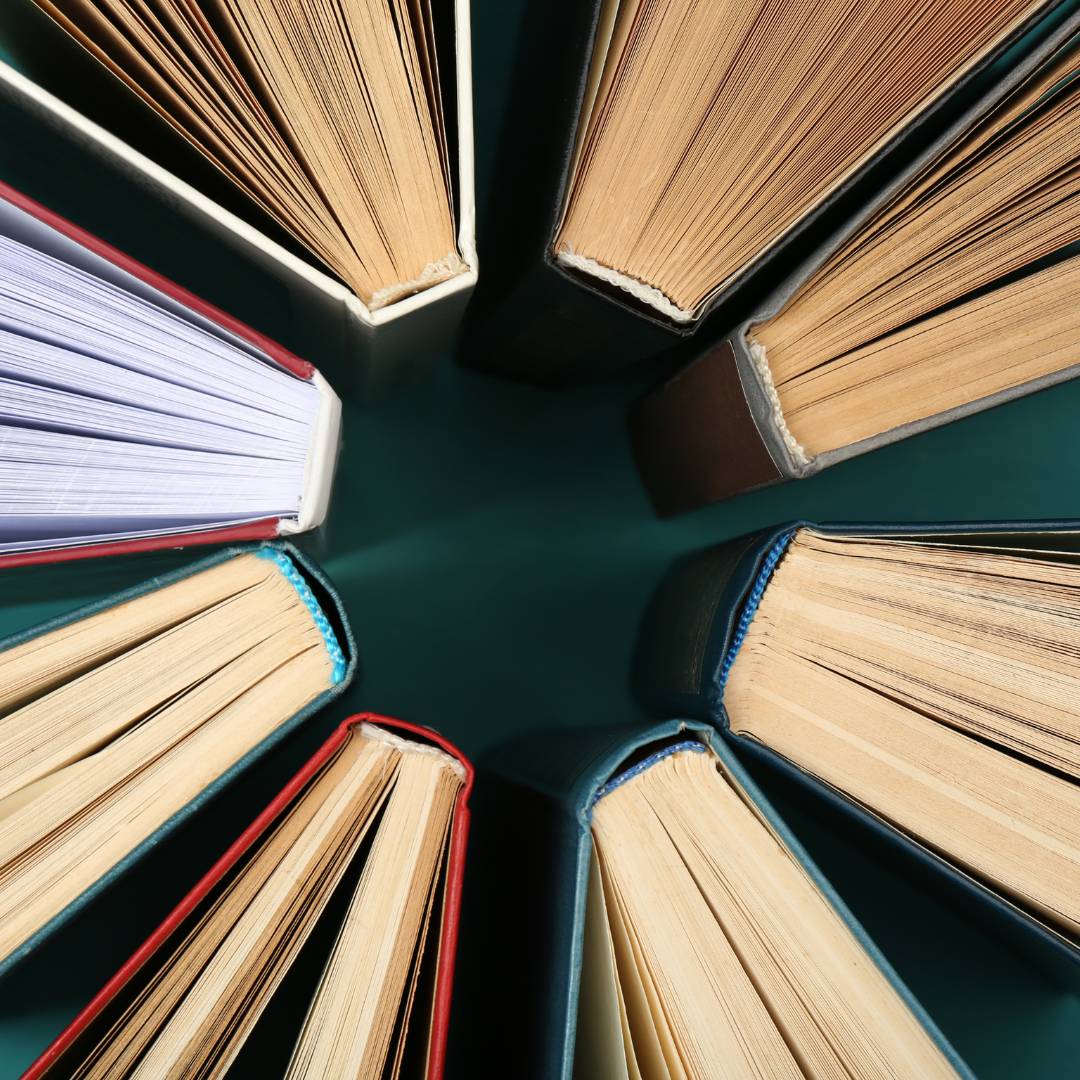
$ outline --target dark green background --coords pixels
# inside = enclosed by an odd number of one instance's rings
[[[627,689],[628,666],[640,612],[665,566],[678,553],[781,520],[964,520],[1080,517],[1080,382],[1062,386],[832,468],[819,476],[663,522],[655,520],[633,470],[623,426],[624,408],[657,373],[635,369],[604,383],[561,392],[517,385],[461,370],[447,360],[434,383],[402,393],[376,410],[345,409],[345,443],[330,522],[304,545],[324,566],[344,598],[359,645],[363,671],[357,685],[309,734],[286,749],[265,785],[294,769],[335,720],[364,708],[435,726],[472,757],[513,734],[543,727],[611,723],[636,714]],[[982,1080],[1080,1076],[1080,1000],[1057,989],[1017,957],[916,888],[812,822],[793,814],[793,825],[890,958]],[[48,138],[6,128],[0,119],[0,175],[288,343],[291,332],[278,292],[254,270],[136,199],[122,216],[55,164]],[[157,899],[116,897],[116,911],[92,913],[43,959],[0,985],[0,1080],[18,1075],[157,921],[186,864],[178,849],[147,874]],[[0,635],[14,632],[198,557],[181,552],[0,572]],[[518,22],[520,0],[475,0],[473,17],[479,198],[483,207]]]

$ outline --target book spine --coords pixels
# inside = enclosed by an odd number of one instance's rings
[[[753,587],[778,545],[798,525],[786,524],[705,549],[677,560],[655,590],[642,620],[632,670],[633,691],[638,704],[648,715],[660,718],[694,718],[723,728],[721,699],[727,654]]]
[[[500,272],[500,261],[485,248],[487,273],[477,292],[477,305],[469,311],[459,361],[465,366],[542,385],[569,386],[610,373],[679,344],[679,336],[611,300],[554,265],[542,243],[515,289],[493,301],[490,293],[499,288],[499,282],[487,283]]]
[[[587,829],[577,820],[567,800],[539,791],[522,779],[503,776],[481,763],[473,799],[475,816],[471,835],[466,903],[459,947],[468,961],[460,969],[455,990],[455,1017],[448,1072],[465,1076],[487,1071],[524,1080],[571,1080],[577,976],[573,958],[578,906],[585,901],[579,874],[581,848],[588,842]]]
[[[659,516],[667,516],[779,483],[798,474],[777,417],[779,412],[775,391],[765,384],[741,335],[732,335],[711,348],[659,388],[635,403],[628,412],[627,423],[633,458],[643,483]]]
[[[278,532],[282,535],[303,532],[322,525],[327,515],[341,442],[342,407],[340,399],[319,372],[314,371],[312,381],[319,391],[320,398],[310,435],[301,490],[300,510],[296,519],[284,518],[279,521]]]
[[[453,109],[446,109],[446,117],[455,117],[456,125],[457,188],[456,193],[459,250],[462,258],[470,267],[475,278],[479,268],[476,246],[476,226],[474,120],[472,75],[471,20],[470,0],[454,0],[454,54],[455,68]]]
[[[745,326],[710,349],[627,410],[627,427],[636,469],[659,517],[667,517],[787,481],[803,479],[833,465],[1080,377],[1080,362],[937,414],[903,424],[871,437],[810,458],[788,430],[763,349],[747,337]]]

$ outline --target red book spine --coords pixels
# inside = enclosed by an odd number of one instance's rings
[[[21,1080],[38,1080],[139,971],[224,876],[274,822],[295,797],[348,737],[349,728],[364,722],[417,734],[439,746],[463,765],[467,780],[458,798],[452,830],[441,932],[441,946],[434,998],[428,1074],[428,1080],[442,1080],[445,1061],[469,817],[467,802],[475,774],[471,765],[450,742],[428,728],[370,713],[363,713],[347,718],[270,804],[242,834],[154,932],[22,1076]]]

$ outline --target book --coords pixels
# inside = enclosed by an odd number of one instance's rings
[[[790,10],[771,0],[704,7],[673,0],[597,0],[589,5],[537,3],[526,8],[514,85],[492,186],[495,196],[482,224],[482,245],[493,268],[467,318],[462,356],[469,365],[538,381],[571,382],[664,352],[680,355],[694,342],[719,340],[753,296],[790,268],[821,230],[834,229],[915,156],[932,152],[957,124],[973,122],[1028,70],[1033,56],[1076,14],[1056,4],[1030,3],[900,5],[884,0],[856,12],[840,4]]]
[[[638,700],[652,714],[709,717],[739,750],[846,816],[874,845],[912,866],[932,869],[943,893],[1057,979],[1076,986],[1080,956],[1075,898],[1080,874],[1080,786],[1074,761],[1077,672],[1072,642],[1077,575],[1075,523],[783,526],[708,549],[678,561],[654,594],[642,626],[634,673]]]
[[[294,36],[269,9],[221,10],[210,19],[178,7],[158,17],[124,4],[65,6],[6,0],[0,26],[0,47],[17,67],[0,66],[0,94],[32,123],[48,125],[113,168],[121,183],[138,185],[268,271],[288,292],[298,330],[297,349],[329,369],[341,367],[335,385],[360,400],[375,400],[396,386],[427,374],[450,341],[476,279],[468,1],[412,5],[377,2],[339,22],[329,9],[311,8]],[[305,59],[317,40],[333,64],[309,66]],[[349,49],[350,33],[363,46],[364,66]],[[380,125],[397,134],[380,142]]]
[[[860,1075],[971,1076],[970,1072],[864,932],[717,733],[706,723],[688,720],[536,733],[513,741],[487,755],[480,767],[474,859],[499,871],[471,917],[488,944],[472,956],[477,1034],[488,1054],[523,1077],[711,1076],[726,1068],[734,1076]],[[531,934],[508,947],[503,931],[525,923]]]
[[[782,481],[807,477],[837,462],[1074,377],[1080,370],[1080,329],[1071,307],[1079,234],[1071,208],[1077,193],[1075,144],[1080,90],[1080,49],[1073,22],[1061,27],[1072,31],[1041,56],[1040,64],[973,128],[958,127],[952,146],[903,170],[876,201],[844,224],[784,280],[740,317],[735,329],[632,409],[629,428],[639,471],[660,513],[675,512]]]
[[[321,524],[326,515],[340,439],[341,404],[327,382],[310,364],[0,182],[0,522],[0,567],[172,546],[271,537],[302,532]]]
[[[451,1000],[472,769],[456,749],[430,730],[368,713],[347,719],[69,1026],[25,1073],[25,1078],[166,1075],[219,1076],[231,1067],[294,1077],[332,1075],[442,1077]]]
[[[22,962],[289,733],[346,688],[356,667],[351,634],[327,579],[289,544],[272,541],[226,548],[207,559],[11,637],[0,645],[0,708],[4,719],[0,762],[0,975]]]

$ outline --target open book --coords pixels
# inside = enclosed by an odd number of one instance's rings
[[[0,566],[191,543],[267,537],[304,531],[320,524],[326,515],[340,436],[340,401],[313,366],[0,183]]]
[[[591,813],[595,852],[588,901],[574,1074],[625,1078],[677,1077],[696,1080],[717,1075],[774,1080],[829,1076],[951,1078],[966,1074],[935,1041],[841,915],[708,744],[682,740],[645,758],[600,789]]]
[[[297,553],[282,544],[229,549],[180,573],[156,580],[36,632],[21,635],[0,652],[0,971],[4,971],[43,942],[247,764],[346,686],[352,671],[348,637],[340,613],[318,601],[314,589],[328,601],[333,597]]]
[[[445,1049],[468,812],[466,804],[472,771],[441,738],[411,725],[368,715],[347,720],[108,984],[26,1073],[27,1080],[181,1076],[207,1078],[223,1075],[234,1066],[238,1075],[389,1078],[417,1076],[440,1080]]]
[[[637,406],[632,419],[637,460],[655,502],[662,511],[678,510],[785,479],[808,477],[825,466],[1080,375],[1080,323],[1072,300],[1080,281],[1080,215],[1080,38],[1073,37],[1056,48],[1027,79],[944,153],[902,173],[871,213],[860,212],[756,308],[724,342]],[[684,432],[706,426],[712,430],[695,444]]]
[[[736,744],[800,782],[924,865],[931,865],[1001,922],[1026,930],[1031,957],[1047,954],[1047,967],[1080,964],[1080,634],[1080,576],[1074,531],[1057,528],[961,527],[847,528],[773,530],[697,554],[677,564],[659,588],[643,627],[635,678],[649,711],[711,716]]]
[[[303,349],[314,356],[316,344],[352,369],[338,381],[362,395],[385,389],[446,344],[477,276],[473,224],[471,102],[467,2],[409,4],[379,0],[358,7],[312,4],[297,10],[242,4],[197,8],[175,3],[153,11],[134,3],[4,0],[0,45],[20,70],[0,67],[0,93],[35,123],[49,125],[116,168],[119,183],[136,182],[270,271],[291,293]]]
[[[516,1077],[597,1080],[691,1080],[698,1077],[907,1077],[972,1079],[970,1071],[851,914],[712,725],[692,719],[545,731],[514,739],[486,755],[485,801],[470,856],[487,886],[470,910],[467,941],[471,977],[462,988],[460,1038]]]

